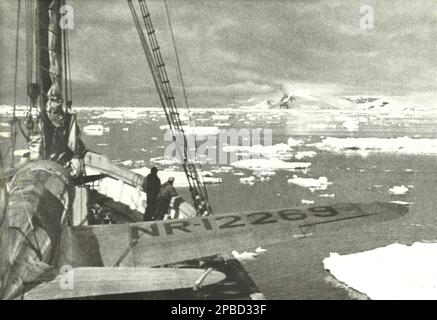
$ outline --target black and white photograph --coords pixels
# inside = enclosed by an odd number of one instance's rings
[[[0,0],[0,300],[165,300],[171,307],[161,311],[167,318],[245,315],[261,316],[269,311],[268,300],[437,300],[437,2],[433,0]],[[202,307],[202,301],[221,301],[212,308]]]

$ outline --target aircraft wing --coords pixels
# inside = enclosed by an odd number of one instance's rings
[[[63,252],[65,263],[70,265],[144,267],[163,265],[220,254],[225,254],[235,250],[245,250],[268,244],[295,239],[310,233],[314,235],[324,233],[334,232],[341,228],[347,228],[390,220],[401,216],[408,212],[408,207],[397,204],[382,202],[370,203],[346,203],[327,206],[319,206],[247,213],[241,213],[152,222],[147,222],[118,225],[72,227],[66,230]]]
[[[42,283],[25,293],[23,298],[31,300],[46,300],[80,298],[107,295],[146,292],[192,288],[202,279],[202,286],[216,283],[225,279],[225,275],[217,271],[212,271],[207,274],[205,270],[198,269],[166,268],[100,268],[76,268],[71,270],[49,282]]]

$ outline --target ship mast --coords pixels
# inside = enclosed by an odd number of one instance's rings
[[[50,21],[49,12],[50,0],[37,0],[36,15],[36,24],[37,26],[35,43],[36,49],[36,65],[37,79],[40,91],[38,102],[38,107],[40,119],[40,126],[42,142],[41,153],[41,158],[46,159],[49,153],[49,144],[52,139],[53,126],[51,124],[48,118],[46,108],[46,104],[48,100],[47,94],[52,84],[50,76],[50,64],[48,44],[48,36]]]
[[[39,130],[34,130],[34,135],[29,134],[29,145],[40,143],[38,159],[50,159],[64,164],[71,156],[71,152],[67,150],[69,131],[71,126],[72,116],[68,113],[68,109],[71,105],[71,84],[69,62],[68,36],[66,28],[61,28],[61,6],[65,4],[65,0],[28,0],[31,4],[29,12],[35,9],[35,14],[28,23],[36,26],[34,41],[30,41],[29,46],[35,49],[35,55],[27,50],[28,62],[31,66],[28,72],[28,92],[31,107],[37,104],[38,108],[38,118]],[[33,61],[35,65],[35,75],[33,75]],[[33,8],[34,1],[37,5]],[[35,76],[36,81],[32,81]]]

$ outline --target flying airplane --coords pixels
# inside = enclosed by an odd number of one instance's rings
[[[409,209],[403,205],[382,202],[364,203],[345,203],[328,206],[317,206],[302,208],[289,208],[279,210],[204,216],[183,219],[106,225],[71,226],[68,222],[74,189],[71,185],[71,177],[63,167],[51,161],[39,161],[37,165],[25,166],[15,176],[11,184],[8,202],[8,210],[0,212],[0,245],[1,299],[56,299],[79,298],[115,294],[158,291],[193,287],[201,283],[205,285],[217,283],[225,278],[223,273],[213,270],[174,268],[153,268],[159,266],[166,266],[180,262],[225,254],[235,250],[245,250],[268,244],[295,239],[310,234],[316,235],[329,231],[390,220],[406,214]],[[27,189],[25,199],[19,185],[25,185]],[[73,287],[65,280],[73,277]],[[28,206],[29,202],[37,205]]]

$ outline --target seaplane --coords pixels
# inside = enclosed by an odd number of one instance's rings
[[[0,183],[0,299],[73,299],[181,289],[197,289],[202,286],[212,286],[224,280],[226,275],[213,267],[209,260],[227,256],[234,250],[243,250],[330,231],[334,228],[349,228],[387,221],[405,215],[409,209],[403,205],[383,202],[363,203],[340,203],[335,205],[277,209],[268,211],[213,214],[199,168],[189,161],[184,161],[182,166],[189,183],[193,204],[183,206],[176,218],[160,221],[142,221],[140,213],[99,192],[98,181],[109,179],[140,189],[144,184],[144,177],[114,163],[104,155],[88,150],[82,141],[73,106],[71,86],[68,29],[60,27],[61,12],[66,13],[63,0],[26,1],[27,46],[29,111],[26,116],[24,129],[16,114],[16,104],[12,105],[10,165],[1,162]],[[171,130],[183,130],[146,2],[139,0],[136,7],[132,0],[127,0],[138,34]],[[29,152],[16,161],[14,152],[19,131],[22,135],[21,143],[28,145]],[[187,266],[184,261],[203,260],[203,265],[196,268]],[[19,18],[21,0],[17,4]]]

